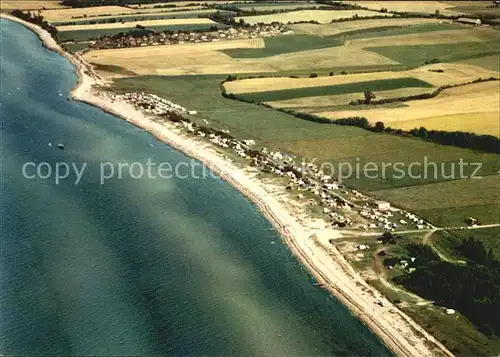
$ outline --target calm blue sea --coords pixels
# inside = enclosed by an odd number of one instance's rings
[[[310,277],[288,250],[263,216],[236,190],[216,178],[198,179],[134,179],[126,174],[121,180],[110,180],[101,186],[98,174],[101,162],[168,162],[173,164],[190,161],[185,155],[155,140],[145,132],[96,108],[66,98],[76,82],[73,66],[64,58],[43,48],[37,36],[18,24],[1,19],[1,170],[0,353],[4,355],[86,355],[259,356],[389,356],[389,352],[374,335],[334,298],[312,285]],[[40,175],[48,174],[47,168],[63,162],[81,167],[88,164],[79,185],[75,185],[75,173],[56,185],[54,177],[29,179],[22,176],[23,165],[30,162],[41,165]],[[32,165],[26,170],[30,176],[37,173]],[[56,147],[58,142],[65,143],[65,151]]]

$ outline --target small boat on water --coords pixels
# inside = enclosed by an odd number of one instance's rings
[[[65,144],[60,143],[56,146],[60,149],[63,150],[65,148],[64,145]]]

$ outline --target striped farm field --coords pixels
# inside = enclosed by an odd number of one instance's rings
[[[309,8],[321,6],[322,7],[327,7],[330,5],[323,4],[304,2],[291,2],[293,3],[282,2],[278,3],[274,2],[258,2],[256,3],[242,3],[244,4],[238,3],[233,5],[233,6],[243,10],[249,11],[253,10],[258,11],[286,10],[291,10],[299,8]]]
[[[206,17],[218,11],[214,9],[202,9],[204,10],[187,11],[165,12],[159,12],[143,13],[124,15],[115,15],[105,16],[89,17],[82,19],[75,19],[68,21],[52,22],[53,25],[58,26],[70,25],[71,26],[77,25],[107,23],[111,19],[116,19],[115,23],[124,22],[144,21],[149,20],[174,19],[178,19]],[[223,13],[229,14],[232,12],[224,11],[220,11]]]
[[[249,24],[280,22],[282,23],[306,21],[316,21],[320,23],[328,23],[333,20],[353,18],[356,15],[360,17],[366,17],[383,16],[392,17],[392,14],[383,14],[376,12],[364,10],[340,10],[336,11],[324,10],[302,10],[298,11],[288,12],[267,15],[247,16],[235,18],[236,22],[242,19]]]
[[[500,86],[498,81],[491,81],[460,86],[443,91],[436,97],[429,99],[404,102],[407,106],[403,108],[378,108],[367,110],[354,109],[350,111],[334,112],[318,112],[317,114],[324,117],[335,119],[359,115],[365,116],[372,123],[382,121],[388,126],[395,128],[410,129],[422,126],[428,129],[437,129],[451,131],[466,131],[499,136],[500,124],[498,117],[500,110]]]
[[[63,9],[67,7],[62,5],[57,1],[32,0],[2,0],[0,3],[0,10],[13,10],[17,9],[22,10],[37,10],[45,8],[46,9]]]
[[[148,20],[136,22],[115,23],[111,23],[88,25],[59,26],[57,26],[57,30],[62,32],[67,31],[101,30],[112,29],[126,29],[135,28],[137,24],[146,27],[153,27],[173,25],[190,25],[207,24],[209,25],[216,24],[215,22],[209,19],[203,18],[195,18],[191,19],[177,19],[155,20]]]
[[[435,14],[437,9],[441,15],[457,16],[464,13],[451,10],[456,6],[443,1],[420,1],[416,0],[404,1],[366,1],[347,1],[345,2],[357,5],[373,10],[380,10],[384,7],[390,11]]]
[[[77,8],[70,8],[58,10],[42,10],[41,14],[45,20],[49,22],[62,21],[69,21],[74,18],[78,18],[98,16],[104,15],[125,14],[129,14],[137,12],[135,9],[119,6],[97,6],[99,7]]]
[[[478,134],[492,135],[493,136],[500,137],[500,124],[499,119],[500,113],[497,109],[492,111],[480,112],[469,112],[458,114],[445,115],[412,120],[404,120],[396,122],[396,124],[387,121],[388,125],[399,129],[408,130],[415,128],[423,127],[434,130],[456,131],[471,132]]]
[[[135,48],[127,49],[129,58],[124,58],[120,49],[93,51],[86,54],[92,62],[102,64],[114,64],[125,67],[134,67],[133,71],[142,75],[151,74],[174,75],[214,74],[263,73],[285,71],[309,70],[331,68],[332,63],[339,67],[348,67],[354,64],[361,66],[379,66],[392,65],[397,63],[377,54],[357,48],[348,48],[342,46],[316,50],[305,51],[260,58],[234,59],[218,50],[236,48],[261,48],[265,45],[261,38],[260,46],[228,47],[216,49],[202,44],[196,44],[188,50],[179,55],[179,46],[154,46],[147,57],[142,58],[142,48]]]
[[[377,28],[398,27],[404,27],[416,25],[435,25],[440,23],[442,21],[435,19],[423,19],[401,18],[386,18],[384,19],[368,19],[361,21],[349,21],[336,23],[318,24],[303,23],[291,25],[292,30],[297,34],[307,34],[321,36],[331,36],[343,33],[361,30],[365,31],[374,30]]]
[[[421,80],[409,77],[411,78],[385,79],[372,81],[358,82],[326,86],[313,86],[280,90],[276,91],[265,91],[245,93],[240,94],[244,99],[257,102],[263,102],[280,101],[300,98],[320,96],[327,96],[351,93],[357,93],[367,91],[383,91],[404,88],[418,87],[419,88],[431,88],[432,85]]]
[[[316,112],[323,107],[340,106],[347,105],[352,101],[364,98],[364,92],[354,92],[350,93],[333,95],[297,98],[286,100],[265,102],[273,107],[278,108],[296,109],[299,108],[316,108]],[[425,93],[430,93],[436,89],[433,87],[405,87],[392,90],[382,91],[377,91],[376,93],[377,99],[393,98],[420,94]]]
[[[490,40],[498,39],[498,32],[489,28],[485,29],[468,29],[455,25],[457,29],[443,31],[439,31],[439,26],[431,28],[427,31],[419,31],[418,27],[411,29],[406,29],[406,31],[413,30],[417,33],[397,34],[405,30],[399,30],[387,31],[387,34],[382,33],[376,37],[366,36],[366,38],[356,38],[349,41],[348,45],[353,46],[358,46],[362,48],[379,47],[408,46],[416,46],[466,43],[481,42]],[[427,26],[422,26],[422,29],[425,30]],[[359,37],[364,37],[362,33]]]
[[[414,67],[422,65],[426,60],[436,59],[442,62],[454,62],[468,59],[500,54],[500,41],[496,40],[491,40],[482,42],[477,41],[471,42],[425,45],[406,45],[394,46],[394,45],[378,47],[376,44],[372,47],[366,47],[367,50],[374,52],[410,67]]]
[[[228,4],[236,1],[174,1],[170,2],[162,2],[146,4],[133,4],[128,7],[134,8],[138,8],[142,9],[147,8],[165,8],[169,7],[176,8],[174,7],[182,8],[193,5],[198,6],[202,6],[206,4],[210,5],[215,4]]]
[[[435,86],[452,85],[470,82],[480,77],[482,78],[495,77],[499,76],[498,72],[481,68],[467,64],[433,64],[411,70],[395,72],[391,71],[339,75],[313,78],[295,78],[285,77],[263,78],[244,79],[225,83],[224,86],[227,92],[236,94],[254,92],[276,91],[309,87],[327,86],[379,80],[393,79],[393,80],[410,77],[417,78]],[[434,72],[429,70],[442,70],[442,73]]]

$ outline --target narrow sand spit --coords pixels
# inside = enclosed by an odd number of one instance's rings
[[[367,284],[336,249],[328,243],[329,239],[339,238],[343,232],[327,228],[318,230],[317,221],[310,219],[310,223],[297,221],[276,194],[272,194],[273,189],[218,154],[210,144],[177,133],[173,125],[165,125],[157,123],[125,102],[110,101],[101,96],[93,89],[93,85],[102,85],[106,83],[95,75],[91,66],[78,57],[65,53],[57,44],[49,33],[37,26],[1,13],[1,17],[23,24],[38,35],[46,47],[59,53],[67,58],[75,65],[79,80],[72,93],[74,99],[99,107],[106,111],[116,115],[141,128],[173,147],[202,162],[250,199],[282,235],[284,241],[293,252],[310,271],[318,281],[345,305],[362,321],[398,356],[453,356],[444,346],[395,306],[386,301],[383,307],[377,304],[382,297],[380,293]]]

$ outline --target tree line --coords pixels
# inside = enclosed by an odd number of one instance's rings
[[[58,32],[55,26],[50,25],[48,22],[43,19],[43,16],[35,14],[32,15],[30,12],[25,12],[16,9],[11,12],[11,15],[19,18],[28,22],[33,23],[39,26],[48,32],[52,35],[52,37],[56,38]]]

